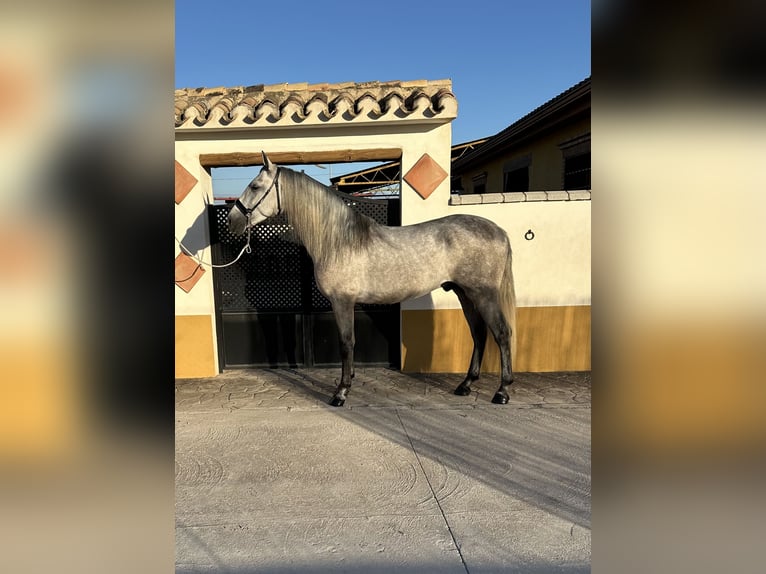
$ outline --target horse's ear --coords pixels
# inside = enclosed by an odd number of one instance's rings
[[[262,156],[264,168],[267,171],[272,171],[274,166],[266,154],[265,151],[262,151]]]

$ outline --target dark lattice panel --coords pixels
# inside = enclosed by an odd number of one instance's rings
[[[323,311],[331,309],[331,305],[328,299],[323,296],[319,290],[314,277],[312,275],[311,282],[311,309],[315,311]]]
[[[283,215],[262,223],[252,230],[252,253],[243,255],[235,265],[213,270],[219,332],[219,362],[225,368],[236,366],[338,366],[340,354],[336,327],[329,302],[319,292],[314,281],[312,261],[303,247],[285,239],[291,229]],[[356,335],[359,346],[354,356],[358,364],[385,364],[398,367],[400,360],[398,305],[360,305],[356,317]],[[221,264],[234,260],[246,243],[246,237],[235,237],[228,232],[227,217],[231,205],[216,205],[209,208],[213,263]],[[339,194],[354,209],[383,224],[399,225],[399,200],[361,199]]]
[[[285,216],[281,214],[258,225],[252,230],[251,244],[252,252],[244,255],[232,266],[215,269],[222,311],[269,311],[284,310],[307,311],[327,311],[331,309],[330,303],[319,291],[314,278],[310,260],[301,246],[283,238],[291,231]],[[212,205],[211,233],[214,246],[213,264],[222,264],[234,260],[246,243],[246,236],[234,236],[228,231],[227,218],[230,205]],[[388,224],[389,207],[386,201],[357,198],[339,193],[343,200],[355,210],[384,225]],[[372,309],[384,307],[379,305],[362,305],[359,307]]]
[[[346,196],[342,199],[356,211],[369,217],[381,224],[386,225],[388,222],[388,208],[386,202],[381,200],[361,199]]]
[[[303,309],[301,280],[302,258],[300,246],[282,238],[290,231],[284,216],[280,215],[254,227],[251,233],[251,253],[245,253],[234,265],[216,269],[222,311],[247,310],[272,311],[277,310],[299,310]],[[217,248],[214,252],[214,264],[222,264],[234,260],[246,243],[246,236],[235,236],[228,232],[227,219],[229,206],[214,206],[215,228],[212,235]]]

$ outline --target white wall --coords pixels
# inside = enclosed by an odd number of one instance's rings
[[[509,234],[514,257],[513,268],[518,307],[591,305],[591,200],[573,201],[538,201],[451,206],[445,200],[435,204],[430,213],[435,217],[456,213],[478,215],[494,221]],[[437,290],[429,295],[403,304],[402,309],[438,309],[461,308],[454,293]],[[534,238],[528,241],[524,238],[528,230],[532,230]]]

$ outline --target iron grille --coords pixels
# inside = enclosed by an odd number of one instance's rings
[[[283,213],[254,227],[251,233],[251,253],[243,255],[235,265],[215,270],[220,311],[227,312],[268,311],[287,311],[306,312],[331,310],[330,302],[320,293],[315,281],[311,259],[302,246],[290,240],[291,229]],[[234,236],[228,231],[227,218],[231,205],[212,205],[211,209],[211,231],[214,263],[219,264],[233,260],[246,243],[246,236]],[[392,200],[383,201],[349,197],[344,194],[339,194],[345,202],[355,210],[382,224],[399,224],[390,216],[398,211],[389,205]],[[359,308],[379,308],[381,305],[360,305]]]
[[[303,307],[302,303],[301,272],[305,266],[303,248],[285,239],[290,229],[283,214],[254,227],[251,239],[251,253],[245,255],[234,265],[216,270],[220,300],[220,308],[224,311],[300,311]],[[230,206],[212,206],[215,219],[213,243],[217,246],[217,264],[233,260],[245,245],[247,236],[235,236],[228,231],[227,218]]]

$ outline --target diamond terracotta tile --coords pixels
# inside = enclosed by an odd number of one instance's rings
[[[175,284],[188,293],[194,287],[206,270],[195,260],[184,253],[180,253],[175,260]]]
[[[180,204],[196,184],[199,181],[176,160],[175,163],[175,203]]]
[[[427,199],[436,188],[447,176],[447,172],[426,153],[420,158],[404,177],[404,179],[423,199]]]

